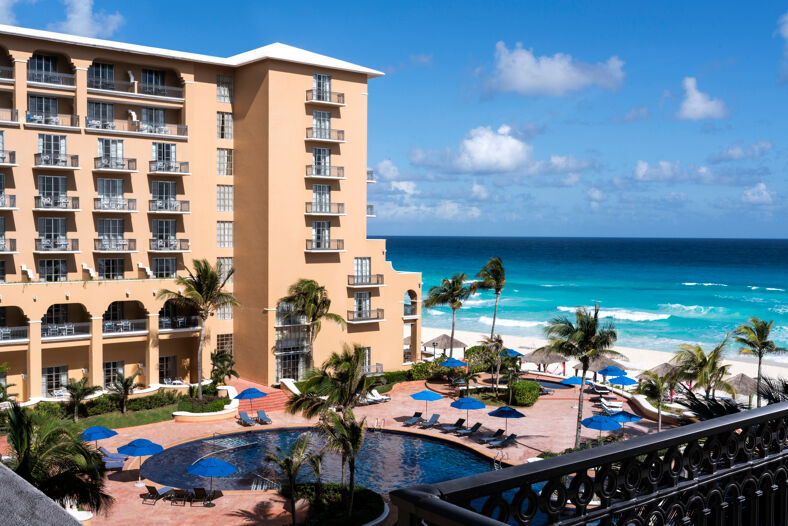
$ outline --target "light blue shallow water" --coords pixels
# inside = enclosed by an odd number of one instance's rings
[[[672,352],[681,343],[715,344],[751,315],[775,321],[774,337],[779,344],[788,345],[788,240],[708,240],[674,239],[394,237],[387,237],[387,255],[396,269],[423,272],[424,292],[444,278],[460,271],[473,277],[490,256],[501,256],[507,270],[507,282],[499,307],[497,332],[523,336],[542,337],[545,322],[558,315],[571,313],[576,306],[599,303],[603,314],[614,321],[619,331],[619,345]],[[494,301],[492,293],[481,293],[468,300],[457,316],[457,329],[489,332]],[[450,329],[450,311],[444,307],[425,311],[423,325]]]

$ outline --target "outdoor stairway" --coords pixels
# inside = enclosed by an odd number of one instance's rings
[[[265,410],[267,413],[285,410],[285,405],[288,399],[288,396],[278,389],[266,389],[267,396],[257,399],[251,400],[252,413],[256,415],[257,410]],[[249,411],[249,400],[240,400],[239,409],[241,411]]]

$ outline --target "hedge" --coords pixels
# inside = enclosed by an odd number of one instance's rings
[[[533,381],[524,380],[515,382],[512,386],[513,401],[514,405],[529,407],[533,405],[538,399],[540,392],[540,385]]]
[[[127,400],[127,409],[131,411],[149,410],[173,404],[182,399],[184,395],[162,389],[151,395]],[[79,413],[81,417],[92,416],[120,411],[120,404],[117,396],[113,394],[106,394],[84,402],[80,406]],[[39,414],[60,419],[69,418],[73,413],[73,407],[71,403],[47,402],[39,402],[34,407],[34,411]]]
[[[231,400],[224,398],[204,398],[203,400],[193,399],[181,400],[177,406],[177,411],[184,411],[194,413],[204,413],[215,412],[223,410],[227,404],[229,404]]]
[[[411,371],[403,370],[399,371],[392,371],[383,373],[383,378],[385,379],[385,383],[389,384],[407,381],[411,380]]]

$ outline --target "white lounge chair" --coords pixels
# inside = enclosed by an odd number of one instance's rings
[[[376,398],[381,401],[390,401],[392,397],[385,395],[381,395],[378,391],[377,389],[372,389],[370,392],[372,396]]]

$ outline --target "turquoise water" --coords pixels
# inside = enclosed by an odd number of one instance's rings
[[[636,239],[595,238],[471,238],[449,237],[387,237],[387,256],[397,270],[422,271],[424,293],[443,278],[461,271],[473,277],[490,256],[501,256],[507,271],[506,287],[501,296],[496,332],[542,338],[545,322],[558,315],[571,313],[576,306],[600,304],[602,315],[614,321],[619,331],[619,345],[672,352],[681,343],[715,344],[750,315],[775,321],[774,337],[779,344],[788,344],[788,240]],[[457,329],[489,332],[494,301],[492,293],[483,292],[468,300],[457,316]],[[423,326],[450,329],[450,312],[446,307],[427,310],[423,317]]]

